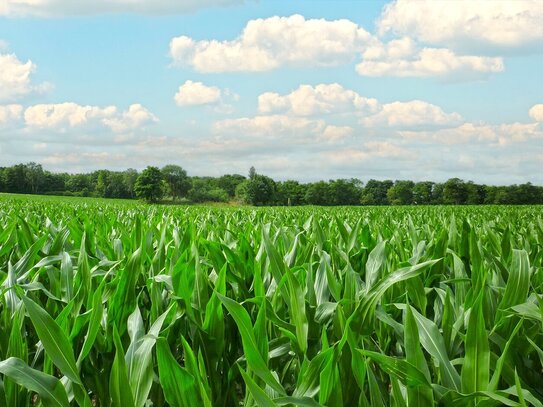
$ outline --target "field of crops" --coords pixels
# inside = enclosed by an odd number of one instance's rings
[[[104,201],[19,198],[1,196],[0,205],[0,407],[46,406],[106,406],[122,407],[167,406],[429,406],[433,405],[484,406],[543,406],[543,219],[540,207],[265,208],[156,207]]]

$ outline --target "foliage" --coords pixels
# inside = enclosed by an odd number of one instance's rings
[[[237,191],[242,202],[257,206],[269,205],[273,205],[276,200],[277,187],[275,181],[269,177],[255,173],[251,173],[249,179],[243,182]]]
[[[162,176],[168,186],[168,191],[171,195],[174,202],[178,199],[185,196],[189,191],[191,189],[192,185],[190,178],[187,176],[187,172],[181,167],[177,165],[170,164],[165,166],[161,170]]]
[[[0,405],[19,407],[32,405],[55,406],[276,406],[289,405],[310,406],[543,405],[543,296],[542,216],[538,207],[502,207],[266,208],[216,208],[142,205],[137,202],[3,196],[0,202],[0,287]]]
[[[450,204],[455,205],[504,204],[543,204],[543,187],[526,183],[518,185],[500,186],[490,186],[454,178],[442,183],[423,181],[415,183],[407,180],[397,181],[388,180],[382,181],[371,179],[364,185],[359,179],[339,179],[306,183],[290,180],[277,182],[260,174],[252,167],[248,178],[237,174],[229,174],[218,177],[189,177],[181,166],[167,165],[162,170],[169,194],[173,201],[183,198],[196,202],[237,200],[247,203],[256,202],[257,205],[315,205],[330,206],[353,205],[431,205]],[[135,188],[138,172],[133,169],[121,171],[100,170],[85,174],[54,173],[44,170],[39,164],[29,163],[0,168],[0,192],[114,198],[136,198]],[[194,182],[198,183],[197,188],[193,187]]]
[[[200,178],[193,178],[192,187],[188,194],[188,199],[192,202],[198,203],[209,202],[227,202],[230,198],[228,193],[223,189],[217,186],[217,184],[214,179]]]
[[[138,176],[134,188],[137,197],[150,203],[157,202],[161,199],[164,193],[163,182],[163,176],[160,170],[156,167],[149,166]]]
[[[362,193],[361,202],[364,205],[388,205],[389,203],[387,195],[388,190],[394,185],[393,181],[389,180],[383,181],[379,181],[371,179],[366,184]]]
[[[411,205],[413,202],[413,192],[415,185],[412,181],[396,181],[393,186],[389,188],[387,192],[387,196],[388,202],[392,205]]]

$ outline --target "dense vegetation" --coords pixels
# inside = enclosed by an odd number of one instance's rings
[[[1,197],[0,206],[0,406],[19,407],[31,405],[58,406],[279,406],[429,406],[433,405],[490,406],[543,406],[543,250],[543,219],[539,208],[532,207],[268,208],[226,208],[157,206],[66,198]]]
[[[278,182],[251,169],[248,177],[237,174],[230,174],[219,177],[189,177],[184,169],[175,165],[167,165],[161,169],[149,167],[141,173],[133,169],[120,172],[101,170],[85,174],[54,173],[44,170],[40,164],[28,163],[0,169],[0,192],[132,199],[140,197],[152,202],[168,199],[178,202],[229,202],[234,201],[257,205],[319,205],[328,206],[351,205],[428,205],[451,204],[459,205],[498,204],[543,204],[543,188],[529,183],[506,186],[496,186],[482,185],[453,178],[443,183],[383,180],[370,180],[364,184],[359,179],[339,179],[305,184],[292,180]]]

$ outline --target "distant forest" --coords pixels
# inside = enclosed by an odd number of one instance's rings
[[[518,185],[499,186],[485,185],[453,178],[441,183],[427,181],[417,182],[402,180],[370,180],[365,183],[357,179],[339,179],[309,183],[301,183],[295,180],[275,181],[251,168],[248,175],[230,174],[217,177],[204,177],[188,176],[181,166],[169,165],[162,168],[149,167],[141,172],[129,168],[123,172],[104,170],[78,174],[56,173],[45,170],[40,164],[29,163],[0,168],[0,192],[88,197],[142,199],[152,202],[174,201],[199,203],[208,202],[237,202],[255,205],[320,205],[325,206],[348,205],[427,205],[450,204],[456,205],[501,204],[543,204],[543,187],[526,183]]]

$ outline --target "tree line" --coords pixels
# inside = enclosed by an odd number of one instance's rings
[[[447,204],[460,205],[499,204],[543,204],[543,187],[528,183],[503,186],[483,185],[453,177],[442,183],[427,181],[417,182],[402,180],[370,180],[364,184],[360,179],[339,179],[309,183],[301,183],[295,180],[277,181],[250,168],[248,176],[229,174],[218,177],[205,177],[189,176],[183,168],[177,165],[167,165],[162,168],[148,167],[140,172],[134,169],[119,171],[100,170],[81,174],[57,173],[44,170],[40,164],[28,163],[0,168],[0,192],[131,199],[140,199],[150,202],[164,201],[201,203],[206,202],[239,202],[258,206],[269,205],[319,205],[326,206],[349,205],[432,205]]]

